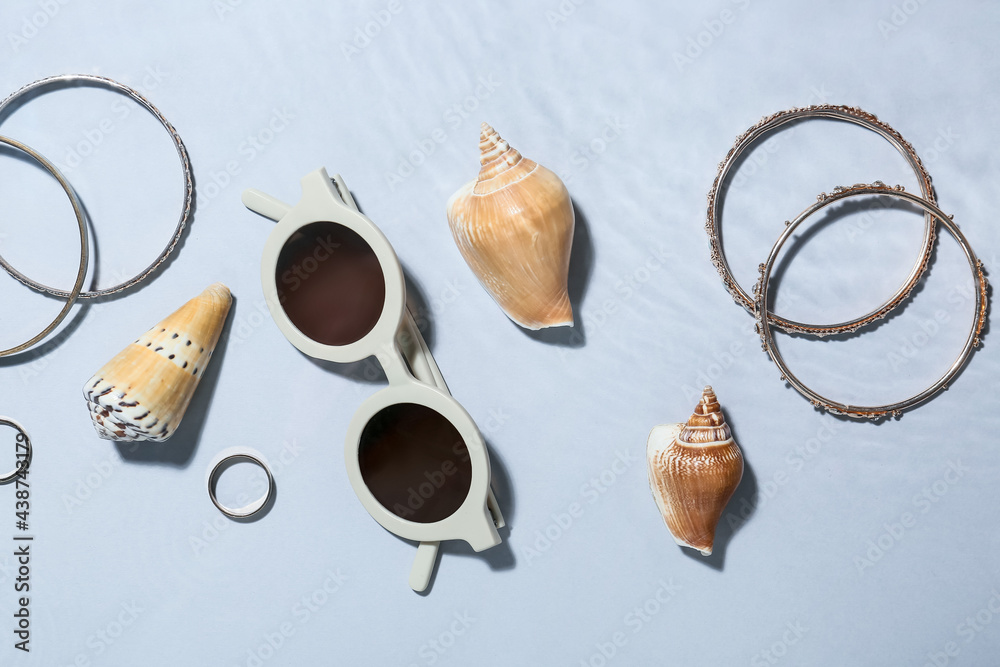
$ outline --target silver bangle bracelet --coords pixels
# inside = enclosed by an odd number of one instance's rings
[[[106,87],[126,95],[150,112],[168,132],[180,159],[184,180],[184,192],[183,207],[174,232],[166,247],[152,263],[135,276],[109,288],[78,292],[79,298],[86,299],[112,295],[123,291],[145,280],[171,255],[178,243],[193,209],[193,176],[186,148],[175,129],[156,107],[135,90],[121,83],[105,77],[83,74],[68,74],[44,78],[24,86],[0,102],[0,118],[24,96],[45,87],[77,84]],[[7,262],[4,258],[0,256],[0,266],[16,279],[27,286],[60,298],[69,298],[72,292],[46,286],[24,275]]]
[[[25,342],[10,348],[0,350],[0,357],[8,356],[26,350],[49,335],[65,318],[81,293],[85,278],[89,261],[89,253],[86,224],[83,209],[74,191],[60,171],[43,156],[26,145],[9,138],[0,136],[0,144],[7,145],[23,152],[31,157],[55,178],[69,198],[74,210],[79,228],[80,240],[80,261],[77,276],[72,289],[59,295],[67,301],[52,321],[40,332]]]
[[[781,371],[781,377],[816,406],[832,413],[854,418],[880,419],[888,416],[899,417],[902,411],[922,403],[947,387],[949,382],[957,375],[979,343],[988,305],[987,281],[981,262],[976,256],[970,244],[953,220],[932,202],[905,191],[902,186],[889,187],[879,181],[870,185],[864,184],[835,188],[831,194],[822,193],[816,202],[788,224],[773,247],[765,263],[759,266],[760,277],[755,289],[755,314],[763,348]],[[860,406],[843,404],[824,397],[810,389],[790,371],[774,343],[771,328],[773,324],[766,310],[771,272],[780,251],[785,243],[809,216],[834,203],[849,198],[867,195],[891,196],[910,202],[938,220],[952,234],[963,250],[978,285],[976,292],[976,315],[970,332],[959,356],[939,379],[923,391],[902,401],[878,406]]]
[[[722,245],[719,218],[722,195],[720,191],[734,165],[746,151],[768,133],[786,124],[808,118],[825,118],[849,122],[876,132],[894,146],[907,161],[915,172],[923,198],[931,203],[935,202],[929,175],[913,148],[898,132],[872,114],[854,107],[827,105],[815,105],[779,112],[765,117],[739,137],[719,166],[718,172],[709,195],[706,228],[711,244],[711,258],[733,299],[750,312],[754,312],[754,301],[736,281],[731,271]],[[849,332],[884,317],[902,302],[912,290],[926,269],[934,244],[935,231],[934,218],[930,213],[926,213],[921,253],[906,279],[888,301],[874,311],[850,321],[829,325],[806,324],[767,313],[769,323],[789,332],[796,332],[819,336]]]

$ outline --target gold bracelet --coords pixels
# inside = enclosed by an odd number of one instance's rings
[[[763,348],[781,371],[781,379],[792,386],[815,406],[833,413],[853,418],[865,418],[875,420],[890,416],[899,417],[904,410],[922,403],[947,387],[949,382],[957,375],[979,344],[988,305],[987,281],[982,262],[978,260],[970,244],[953,220],[932,202],[905,191],[902,185],[891,187],[877,181],[872,185],[860,184],[845,188],[837,186],[831,194],[822,193],[816,202],[787,225],[773,247],[765,263],[759,266],[760,277],[755,288],[754,310]],[[809,216],[834,203],[849,198],[868,195],[890,196],[908,201],[938,220],[953,235],[965,254],[978,285],[976,292],[976,316],[961,353],[945,373],[931,386],[910,398],[894,403],[877,406],[859,406],[840,403],[821,396],[802,383],[788,368],[774,343],[771,327],[775,322],[765,316],[769,282],[773,266],[782,247],[795,231]]]
[[[894,146],[915,171],[923,199],[935,203],[930,176],[911,145],[895,130],[872,114],[854,107],[827,105],[816,105],[779,112],[765,117],[739,137],[719,166],[718,172],[708,197],[708,210],[706,226],[711,245],[711,258],[733,299],[750,312],[754,312],[754,301],[735,280],[729,267],[720,237],[719,216],[722,196],[720,191],[734,165],[739,161],[740,156],[765,135],[786,124],[808,118],[826,118],[850,122],[876,132]],[[925,271],[933,249],[935,233],[934,217],[927,212],[921,253],[906,279],[889,300],[872,312],[850,321],[829,325],[806,324],[767,313],[768,322],[788,332],[796,332],[819,336],[849,332],[884,317],[906,298]]]

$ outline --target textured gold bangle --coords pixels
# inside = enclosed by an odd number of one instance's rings
[[[938,392],[947,388],[949,382],[957,375],[979,343],[988,308],[987,281],[982,265],[965,237],[953,220],[932,202],[905,191],[903,186],[890,187],[878,181],[872,185],[860,184],[849,187],[836,187],[831,194],[822,193],[815,203],[786,225],[771,251],[765,263],[759,266],[760,277],[755,288],[754,306],[758,332],[761,336],[762,346],[781,371],[781,377],[804,396],[815,406],[833,413],[853,418],[879,419],[888,416],[899,417],[902,411],[928,400]],[[970,332],[959,356],[944,374],[928,388],[903,401],[879,406],[859,406],[840,403],[824,397],[805,386],[788,368],[774,343],[771,326],[775,323],[765,316],[769,281],[776,258],[785,243],[809,216],[834,203],[849,198],[867,195],[890,196],[908,201],[938,220],[953,235],[965,254],[978,285],[976,292],[976,315]]]
[[[711,244],[711,258],[733,299],[750,312],[754,312],[754,301],[736,281],[732,274],[721,242],[719,220],[722,186],[733,167],[743,153],[768,133],[786,124],[808,118],[824,118],[846,121],[876,132],[894,146],[910,165],[916,174],[923,199],[933,203],[934,199],[930,176],[912,146],[895,130],[872,114],[854,107],[827,105],[816,105],[782,111],[766,117],[738,137],[734,145],[721,163],[709,195],[706,228]],[[906,279],[889,300],[873,311],[856,319],[831,325],[806,324],[767,313],[769,323],[786,331],[804,333],[819,336],[849,332],[884,317],[902,302],[912,290],[926,269],[934,244],[935,228],[933,215],[926,213],[921,253]]]

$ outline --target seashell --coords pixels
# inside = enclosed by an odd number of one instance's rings
[[[575,221],[572,203],[567,189],[558,176],[548,169],[524,157],[499,136],[493,128],[483,122],[480,137],[481,167],[478,178],[459,189],[447,202],[447,216],[455,242],[464,258],[483,286],[511,320],[522,327],[534,330],[555,326],[573,326],[573,315],[567,289],[569,264]]]
[[[216,282],[136,340],[101,368],[83,387],[95,428],[100,438],[122,441],[163,441],[170,437],[179,425],[215,348],[232,302],[231,293],[225,285]]]
[[[712,553],[715,530],[723,510],[738,486],[743,474],[743,456],[731,433],[712,388],[708,386],[704,390],[701,400],[686,424],[666,424],[653,427],[647,442],[647,458],[649,482],[656,503],[670,532],[679,545],[696,549],[706,556]]]

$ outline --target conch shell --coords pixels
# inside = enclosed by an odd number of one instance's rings
[[[84,386],[84,393],[95,428],[100,438],[122,441],[163,441],[170,437],[179,425],[215,348],[232,302],[231,292],[224,284],[215,283],[158,324],[104,365]]]
[[[664,424],[653,428],[647,441],[647,457],[649,480],[654,499],[672,536],[679,545],[696,549],[706,556],[712,553],[715,530],[723,510],[738,486],[743,474],[743,456],[731,433],[711,386],[705,388],[700,402],[686,424]]]
[[[568,274],[575,219],[572,203],[566,187],[556,174],[531,160],[524,158],[484,122],[480,137],[481,167],[478,179],[465,185],[451,197],[447,204],[447,216],[455,242],[464,258],[483,286],[510,318],[523,328],[535,330],[547,327],[573,325],[573,313],[567,290]]]

